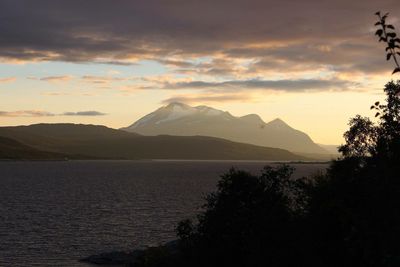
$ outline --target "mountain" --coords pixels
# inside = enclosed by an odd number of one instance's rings
[[[17,141],[10,138],[2,137],[0,135],[0,159],[4,159],[13,160],[17,159],[30,160],[34,159],[38,160],[43,159],[41,160],[58,159],[64,159],[66,156],[62,154],[58,153],[43,151],[38,150],[23,144]]]
[[[122,129],[123,130],[149,136],[153,136],[166,134],[180,136],[193,136],[198,135],[222,138],[238,142],[246,143],[260,146],[280,148],[295,152],[319,154],[328,154],[328,152],[312,141],[308,135],[287,125],[284,121],[277,119],[270,122],[266,123],[256,114],[251,114],[240,117],[236,117],[227,112],[204,106],[193,107],[180,103],[171,103],[141,118],[130,126]]]
[[[102,126],[75,124],[35,124],[37,125],[9,127],[0,127],[0,136],[13,139],[20,144],[24,146],[28,146],[36,150],[44,150],[53,153],[59,153],[71,155],[82,155],[78,157],[110,159],[203,159],[258,160],[306,160],[307,158],[292,153],[282,149],[264,147],[234,142],[218,138],[199,136],[145,136],[120,130],[113,129]]]

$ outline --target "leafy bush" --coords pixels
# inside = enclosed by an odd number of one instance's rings
[[[324,266],[400,266],[400,248],[397,243],[400,236],[400,101],[398,95],[400,88],[400,82],[390,82],[384,87],[387,95],[387,103],[382,105],[378,102],[372,107],[378,110],[378,123],[372,123],[369,119],[358,116],[350,121],[350,129],[345,134],[346,144],[340,148],[343,154],[343,158],[333,163],[326,176],[320,178],[316,183],[310,196],[309,219],[314,225],[315,249],[322,258]]]
[[[191,266],[295,266],[300,256],[307,253],[305,249],[300,224],[305,212],[306,195],[304,193],[305,183],[303,179],[295,180],[290,178],[293,171],[291,167],[284,165],[276,168],[268,166],[264,168],[260,176],[255,176],[243,171],[232,169],[220,179],[216,192],[208,196],[204,212],[198,216],[198,224],[194,225],[188,220],[181,222],[178,227],[178,235],[181,241],[182,248]]]

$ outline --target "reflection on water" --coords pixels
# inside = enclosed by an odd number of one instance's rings
[[[203,202],[203,196],[214,189],[220,174],[233,166],[258,173],[265,163],[261,162],[193,161],[69,161],[65,162],[0,162],[0,266],[88,266],[76,260],[83,257],[105,251],[118,250],[128,250],[147,245],[152,246],[175,238],[174,227],[179,220],[194,216]],[[325,164],[296,164],[296,176],[302,176],[327,168]]]

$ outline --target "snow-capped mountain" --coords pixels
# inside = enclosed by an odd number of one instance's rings
[[[146,125],[155,124],[157,125],[182,119],[189,118],[193,116],[199,115],[204,116],[219,116],[225,112],[218,110],[205,106],[191,107],[187,105],[180,103],[172,103],[167,106],[159,108],[159,109],[145,116],[137,121],[132,125],[125,129],[130,130],[139,128]]]
[[[280,119],[276,119],[270,122],[266,123],[256,114],[251,114],[240,117],[235,117],[228,112],[219,110],[205,106],[192,107],[182,103],[175,103],[162,107],[138,120],[130,126],[122,129],[124,130],[150,136],[159,135],[192,136],[197,135],[217,137],[239,142],[247,143],[257,145],[286,149],[294,152],[326,154],[328,152],[313,142],[307,134],[292,128]]]

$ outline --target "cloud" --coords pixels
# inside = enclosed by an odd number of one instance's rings
[[[181,82],[173,83],[169,82],[164,84],[163,89],[202,89],[237,90],[251,89],[270,90],[293,92],[332,90],[344,91],[356,86],[357,84],[347,81],[336,79],[310,79],[288,80],[270,80],[253,79],[249,80],[235,80],[219,82],[192,81],[188,82]]]
[[[50,92],[45,92],[41,93],[41,95],[46,96],[66,96],[71,94],[63,92],[52,91]]]
[[[21,111],[0,111],[0,117],[42,117],[55,116],[55,114],[49,112],[37,110],[25,110]]]
[[[4,78],[0,78],[0,83],[7,83],[16,81],[16,78],[14,77],[6,77]]]
[[[66,112],[60,115],[69,116],[100,116],[107,115],[107,114],[97,111],[80,111],[76,112]]]
[[[237,0],[204,1],[188,0],[183,3],[177,0],[169,1],[167,5],[163,0],[142,1],[138,0],[120,0],[117,5],[108,0],[86,0],[84,5],[78,1],[58,0],[5,0],[0,2],[0,16],[3,22],[0,27],[0,59],[21,61],[57,61],[90,62],[112,64],[132,64],[143,59],[151,59],[156,60],[167,66],[173,66],[185,69],[192,68],[192,61],[171,59],[177,56],[194,59],[201,57],[256,58],[265,63],[272,58],[271,67],[276,63],[287,61],[286,67],[290,67],[291,63],[304,61],[313,64],[327,64],[341,66],[358,62],[354,67],[359,66],[360,71],[369,70],[371,53],[381,56],[383,47],[373,37],[372,26],[375,19],[373,14],[376,10],[391,11],[391,19],[395,20],[400,11],[400,6],[397,0],[382,0],[378,2],[374,0],[354,1],[350,3],[346,0],[327,1],[311,0],[300,1],[286,0]],[[228,69],[211,68],[210,75],[218,75]],[[317,44],[315,48],[300,49],[310,44]],[[371,47],[364,50],[359,44]],[[270,47],[263,51],[260,47]],[[384,66],[384,59],[380,66]]]
[[[65,112],[61,114],[58,114],[45,111],[37,110],[21,110],[19,111],[0,111],[0,117],[43,117],[64,116],[99,116],[106,115],[106,114],[101,112],[95,111],[87,111],[69,112]]]
[[[160,63],[165,65],[168,66],[183,68],[191,68],[196,67],[196,64],[188,61],[183,60],[171,59],[158,59],[157,61]]]
[[[173,68],[175,72],[188,75],[197,75],[218,76],[222,76],[226,77],[231,76],[236,76],[241,73],[245,72],[248,65],[243,64],[243,62],[250,61],[245,59],[236,59],[225,55],[221,56],[215,57],[207,61],[194,63],[193,62],[172,60],[172,62],[164,60],[160,61],[159,62]]]
[[[284,72],[302,72],[306,70],[316,70],[324,68],[339,71],[357,71],[367,73],[379,73],[390,70],[390,66],[380,52],[382,47],[378,47],[374,42],[369,42],[372,35],[367,38],[361,36],[359,40],[343,41],[343,40],[326,43],[316,42],[312,44],[305,42],[276,47],[254,48],[244,48],[228,50],[226,53],[229,57],[246,58],[250,56],[259,59],[250,64],[248,71],[251,73],[269,70]]]
[[[72,79],[72,76],[66,75],[62,76],[49,76],[40,78],[39,80],[43,81],[52,82],[61,82],[68,81]],[[33,77],[28,77],[31,78]]]
[[[108,84],[112,82],[119,82],[129,80],[126,78],[121,77],[105,76],[100,76],[86,75],[81,77],[81,80],[85,82],[96,84]]]
[[[194,94],[196,95],[190,94],[192,95],[179,95],[166,99],[161,102],[163,104],[168,104],[174,102],[179,102],[189,104],[201,104],[210,103],[233,102],[255,102],[256,98],[248,94]]]

